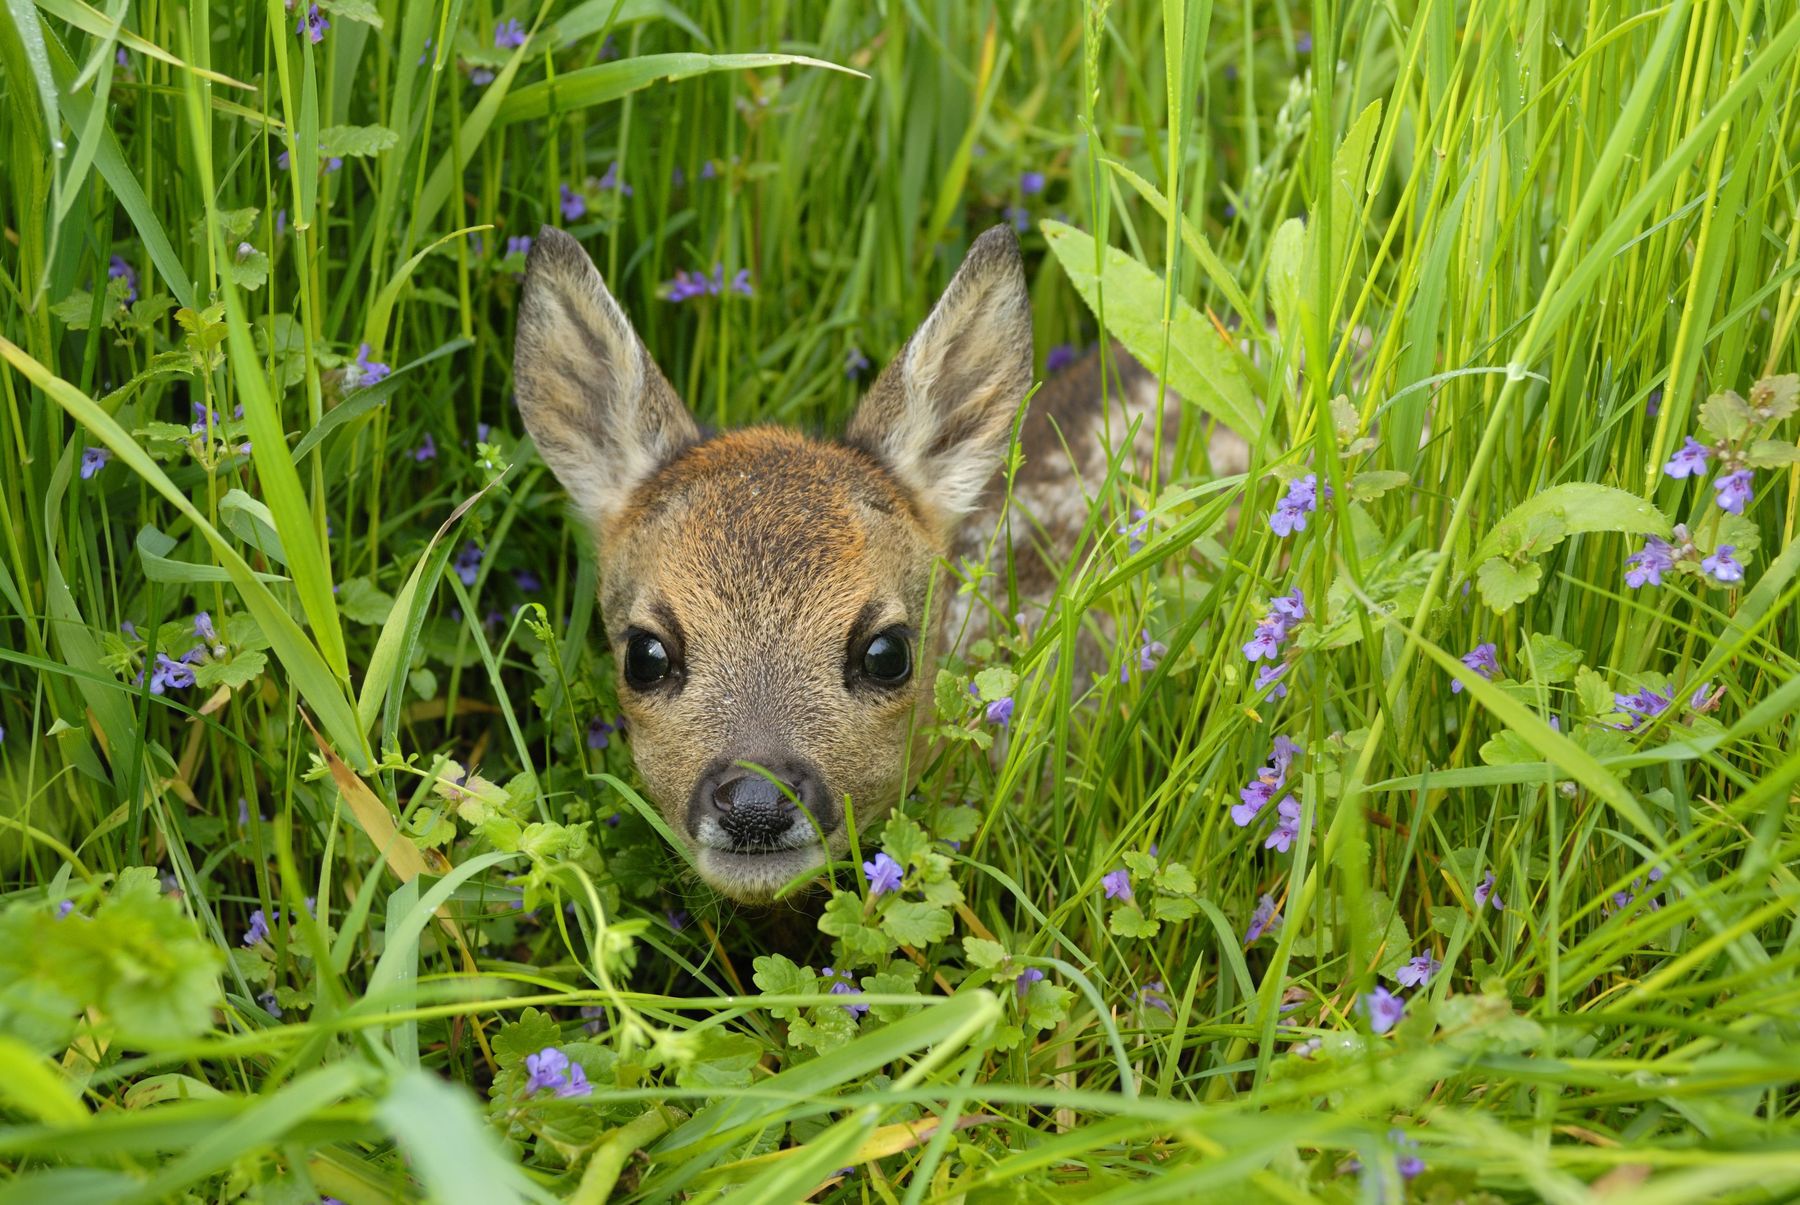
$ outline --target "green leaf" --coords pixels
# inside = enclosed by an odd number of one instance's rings
[[[1614,691],[1606,678],[1595,670],[1584,666],[1578,670],[1575,676],[1576,694],[1581,706],[1582,715],[1586,717],[1597,717],[1609,715],[1614,711]]]
[[[1024,998],[1025,1021],[1028,1026],[1039,1031],[1050,1030],[1067,1019],[1069,1006],[1074,996],[1071,990],[1056,983],[1047,977],[1031,984]]]
[[[346,579],[340,585],[337,597],[340,613],[353,622],[367,626],[380,626],[388,620],[394,607],[394,598],[374,585],[368,577]]]
[[[221,686],[236,689],[243,687],[263,674],[267,667],[267,657],[263,652],[254,650],[243,650],[227,659],[207,661],[194,669],[196,683],[201,689],[211,690]]]
[[[1151,901],[1151,914],[1154,920],[1176,923],[1189,919],[1199,911],[1199,903],[1192,898],[1185,896],[1158,895]]]
[[[1543,760],[1526,740],[1510,730],[1501,730],[1482,745],[1479,752],[1482,761],[1489,765],[1509,765],[1539,763]]]
[[[962,940],[965,952],[966,961],[970,966],[983,969],[993,968],[1007,959],[1008,953],[1000,943],[967,934]]]
[[[926,854],[930,851],[931,840],[917,822],[903,812],[896,812],[889,819],[882,835],[882,849],[904,868],[915,869],[924,866]]]
[[[1183,401],[1206,411],[1249,440],[1258,439],[1263,427],[1262,416],[1239,362],[1237,352],[1193,306],[1176,297],[1172,322],[1165,325],[1163,315],[1165,286],[1162,278],[1118,247],[1104,247],[1098,276],[1095,271],[1096,245],[1091,236],[1062,223],[1046,220],[1040,226],[1066,275],[1092,311],[1099,315],[1103,293],[1107,330],[1151,372],[1160,374]]]
[[[974,683],[981,702],[990,703],[1013,694],[1018,684],[1018,676],[1014,671],[1001,667],[989,667],[975,674]]]
[[[893,964],[887,969],[862,980],[862,987],[871,994],[898,995],[918,992],[919,976],[924,972],[915,964],[902,960]],[[893,1022],[918,1011],[923,1006],[915,1004],[871,1004],[871,1014],[883,1022]]]
[[[1672,533],[1672,524],[1658,509],[1638,496],[1613,487],[1583,482],[1570,482],[1542,491],[1518,505],[1493,527],[1468,560],[1478,566],[1490,558],[1518,550],[1530,550],[1534,555],[1569,534],[1611,531],[1668,538]],[[1541,522],[1546,516],[1554,516],[1554,524]]]
[[[319,154],[326,157],[368,157],[387,151],[397,144],[398,136],[393,130],[381,125],[357,126],[339,125],[325,128],[319,132]]]
[[[1300,218],[1289,218],[1277,228],[1270,242],[1267,276],[1268,293],[1285,346],[1299,346],[1299,313],[1301,290],[1301,274],[1306,248],[1306,225]]]
[[[765,995],[782,996],[818,995],[816,974],[811,967],[800,967],[784,955],[772,954],[758,957],[753,962],[753,980]],[[778,1019],[793,1021],[799,1017],[799,1007],[791,1005],[780,1005],[771,1007],[771,1014]]]
[[[1115,935],[1133,938],[1152,938],[1160,931],[1160,921],[1145,917],[1135,903],[1129,903],[1119,906],[1109,917],[1109,928]]]
[[[1476,574],[1476,581],[1485,602],[1494,610],[1504,612],[1534,595],[1540,587],[1543,569],[1536,561],[1529,561],[1520,567],[1501,557],[1494,557],[1481,564]]]
[[[1700,426],[1718,442],[1736,442],[1748,434],[1757,422],[1757,416],[1743,398],[1734,391],[1727,390],[1710,396],[1700,408],[1698,418]]]
[[[1197,883],[1193,875],[1184,864],[1176,862],[1169,862],[1156,873],[1156,885],[1159,890],[1182,894],[1190,894],[1197,891]]]
[[[699,1050],[693,1059],[677,1068],[676,1079],[683,1088],[748,1087],[753,1081],[755,1068],[764,1053],[764,1045],[752,1036],[714,1027],[699,1032]]]
[[[1583,654],[1575,646],[1554,636],[1534,633],[1528,639],[1534,680],[1546,684],[1558,683],[1570,679],[1583,662]]]
[[[561,1042],[562,1034],[560,1025],[536,1007],[527,1007],[519,1015],[517,1020],[502,1026],[492,1040],[492,1049],[498,1064],[503,1069],[522,1065],[526,1057]]]
[[[1788,417],[1800,409],[1800,374],[1790,373],[1758,380],[1751,389],[1750,404],[1760,418],[1766,422],[1778,422]]]
[[[1411,479],[1409,473],[1393,470],[1375,470],[1355,474],[1351,479],[1349,485],[1352,498],[1358,500],[1370,500],[1409,483]]]
[[[921,948],[947,937],[953,929],[953,922],[948,909],[920,901],[901,901],[889,906],[881,916],[881,926],[892,938],[904,945]]]
[[[1765,439],[1754,441],[1745,452],[1745,460],[1751,467],[1763,469],[1776,468],[1800,463],[1800,445],[1782,441]]]
[[[320,6],[335,16],[369,25],[376,29],[383,28],[383,19],[372,0],[319,0]],[[331,153],[324,150],[324,138],[331,132],[327,130],[320,130],[321,154]]]

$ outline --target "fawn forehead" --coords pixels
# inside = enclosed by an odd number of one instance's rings
[[[752,428],[719,436],[688,448],[641,486],[606,534],[604,609],[610,626],[635,622],[634,611],[666,606],[683,625],[792,624],[804,630],[826,619],[847,622],[872,602],[909,611],[918,606],[933,549],[910,499],[867,453],[779,428]],[[888,616],[919,623],[919,615]]]

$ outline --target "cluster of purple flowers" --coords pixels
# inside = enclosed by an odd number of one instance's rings
[[[586,215],[587,203],[584,195],[571,188],[569,184],[564,183],[560,185],[560,197],[559,206],[563,219],[567,222],[575,221]]]
[[[456,557],[453,570],[465,586],[474,586],[484,557],[484,551],[470,539]]]
[[[1497,646],[1491,642],[1478,643],[1474,649],[1460,658],[1464,665],[1484,679],[1491,681],[1499,674],[1500,668],[1497,658]],[[1453,680],[1451,684],[1451,693],[1459,693],[1465,688],[1462,680]]]
[[[417,462],[422,463],[436,459],[438,452],[437,446],[433,437],[430,432],[425,432],[421,443],[412,453],[413,459]]]
[[[1255,778],[1240,790],[1240,802],[1231,808],[1231,819],[1240,827],[1249,827],[1281,792],[1293,762],[1301,751],[1301,747],[1283,734],[1275,738],[1269,764],[1259,769]],[[1278,820],[1276,828],[1265,841],[1265,847],[1287,852],[1298,834],[1302,806],[1291,794],[1276,804]]]
[[[1271,600],[1268,612],[1254,630],[1252,639],[1242,646],[1243,653],[1251,664],[1263,659],[1274,660],[1279,656],[1282,646],[1295,626],[1307,617],[1301,589],[1296,586],[1289,594],[1278,596]],[[1259,687],[1264,684],[1259,678]]]
[[[697,296],[719,296],[729,291],[748,296],[755,294],[748,268],[740,269],[727,285],[722,264],[716,264],[711,277],[702,271],[689,272],[677,270],[674,278],[662,286],[660,293],[665,300],[678,303]]]
[[[904,877],[904,868],[885,852],[878,852],[872,860],[864,862],[862,868],[867,881],[870,895],[875,896],[898,890]]]
[[[517,18],[501,21],[496,25],[493,42],[497,49],[514,49],[524,46],[527,40],[526,32],[521,22]]]
[[[1640,589],[1647,585],[1662,585],[1664,574],[1673,571],[1679,563],[1691,560],[1699,555],[1686,526],[1677,524],[1674,530],[1676,543],[1653,536],[1647,537],[1643,547],[1626,558],[1625,584],[1633,589]],[[1721,544],[1699,562],[1700,570],[1720,585],[1742,582],[1746,568],[1735,556],[1737,544]]]
[[[591,1094],[592,1088],[581,1065],[573,1062],[562,1052],[554,1047],[547,1047],[535,1054],[528,1055],[525,1061],[528,1076],[524,1089],[525,1095],[532,1096],[545,1089],[550,1089],[556,1098],[568,1098],[585,1097]]]
[[[1271,531],[1283,538],[1306,528],[1308,515],[1316,511],[1320,502],[1317,473],[1310,473],[1291,481],[1268,520]],[[1327,484],[1324,495],[1327,501],[1332,497],[1331,487]]]
[[[830,981],[829,992],[834,995],[859,995],[859,990],[853,983],[849,972],[840,973],[830,966],[822,966],[819,973],[822,980]],[[854,1018],[859,1019],[869,1011],[869,1005],[858,1003],[852,1003],[841,1006]]]
[[[1668,710],[1674,701],[1675,689],[1671,686],[1660,692],[1648,686],[1631,693],[1615,693],[1615,705],[1617,710],[1626,714],[1628,719],[1612,726],[1621,731],[1633,731]],[[1704,713],[1716,706],[1716,701],[1710,699],[1711,681],[1701,683],[1687,699],[1687,708],[1694,713]]]

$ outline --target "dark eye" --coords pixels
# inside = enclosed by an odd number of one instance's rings
[[[877,634],[865,648],[862,658],[862,671],[866,677],[880,684],[893,686],[904,683],[910,675],[911,667],[910,649],[904,634],[895,629]]]
[[[673,669],[671,659],[663,641],[647,633],[637,632],[629,635],[624,660],[624,674],[627,684],[639,690],[651,687],[667,678]]]

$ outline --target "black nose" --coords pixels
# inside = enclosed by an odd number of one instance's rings
[[[697,785],[690,803],[690,828],[704,840],[707,833],[722,834],[731,849],[746,852],[790,847],[802,834],[811,835],[815,823],[820,833],[828,835],[836,826],[836,814],[817,772],[806,762],[787,758],[770,762],[746,758],[717,764]]]

